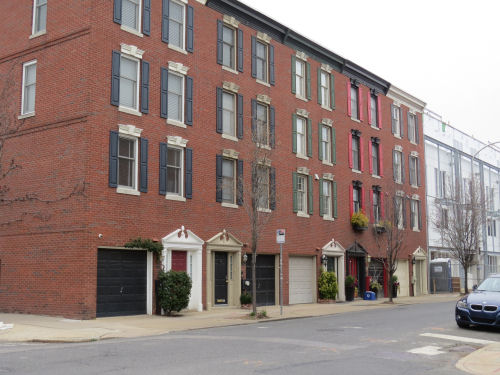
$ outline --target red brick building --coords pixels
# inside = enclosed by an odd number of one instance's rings
[[[250,261],[243,255],[250,254],[250,226],[246,208],[252,162],[259,163],[258,174],[265,193],[259,201],[259,215],[271,215],[259,241],[257,299],[260,304],[279,303],[279,247],[276,243],[276,228],[286,229],[283,264],[285,304],[317,301],[316,279],[322,266],[337,271],[340,286],[339,299],[344,299],[343,276],[353,273],[362,293],[370,276],[386,284],[372,226],[384,217],[384,199],[401,198],[401,226],[405,225],[405,245],[398,267],[401,294],[412,295],[426,292],[426,241],[422,111],[425,104],[361,67],[341,57],[241,3],[227,0],[99,0],[0,2],[0,13],[8,16],[0,28],[0,73],[7,93],[2,96],[2,149],[0,191],[0,311],[60,315],[83,318],[124,314],[150,313],[154,312],[154,280],[160,267],[186,270],[194,280],[190,308],[198,309],[237,304]],[[160,262],[145,251],[124,249],[124,243],[139,236],[163,242],[164,252]],[[368,230],[354,231],[350,220],[352,213],[363,209],[371,221]]]

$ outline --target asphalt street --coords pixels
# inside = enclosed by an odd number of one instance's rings
[[[454,366],[459,359],[491,341],[500,341],[500,332],[482,329],[459,329],[454,322],[454,302],[413,305],[398,305],[393,308],[333,315],[320,317],[269,322],[263,321],[259,324],[188,331],[152,337],[112,340],[75,344],[0,344],[0,374],[149,374],[284,374],[288,375],[299,374],[464,374]]]

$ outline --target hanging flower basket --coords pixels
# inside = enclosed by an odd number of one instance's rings
[[[353,213],[351,217],[351,224],[354,230],[357,231],[363,231],[367,229],[369,220],[362,210],[357,212]]]

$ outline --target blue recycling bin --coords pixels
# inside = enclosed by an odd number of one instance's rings
[[[366,300],[376,300],[376,294],[374,292],[370,291],[366,291],[365,293],[364,291],[364,295],[363,299]]]

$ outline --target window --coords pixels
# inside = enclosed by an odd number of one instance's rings
[[[259,41],[256,41],[256,78],[261,81],[266,82],[268,81],[268,45]]]
[[[331,101],[330,86],[330,74],[324,71],[320,71],[320,83],[319,81],[320,89],[320,103],[323,107],[330,108],[331,108],[330,99]]]
[[[297,172],[293,172],[293,212],[297,213],[298,216],[307,217],[313,213],[313,200],[312,187],[313,181],[312,176],[308,175],[309,171],[306,167],[298,167]]]
[[[223,20],[217,20],[217,63],[222,65],[223,69],[227,69],[237,74],[236,70],[243,73],[243,30],[238,29],[239,23],[234,17],[224,15]]]
[[[297,175],[296,182],[297,180],[297,211],[300,213],[307,214],[307,176],[301,175]]]
[[[224,91],[222,95],[222,133],[228,135],[236,137],[236,98],[235,94],[229,93]]]
[[[138,84],[139,80],[139,61],[122,55],[120,61],[120,105],[134,110],[138,110],[139,86]]]
[[[184,121],[183,117],[184,109],[183,103],[184,103],[183,97],[184,85],[184,76],[169,71],[168,76],[168,108],[167,115],[168,119],[176,121],[183,123]]]
[[[360,154],[361,150],[360,137],[357,135],[352,134],[352,169],[359,171],[361,171],[361,159]]]
[[[489,270],[489,273],[498,273],[499,271],[497,263],[497,256],[492,256],[488,255],[488,260],[487,262]]]
[[[378,98],[376,95],[372,94],[370,96],[370,125],[379,129],[380,125],[378,122]]]
[[[243,161],[236,159],[239,153],[233,150],[224,150],[222,155],[217,155],[216,166],[216,178],[217,182],[216,191],[216,201],[221,203],[227,207],[237,208],[243,204]]]
[[[492,219],[487,219],[487,230],[488,236],[492,237],[496,237],[496,220]]]
[[[378,187],[373,187],[372,194],[372,202],[373,208],[372,206],[373,212],[373,219],[374,223],[378,223],[382,218],[382,208],[381,195],[380,188]]]
[[[133,139],[121,137],[119,138],[118,157],[118,185],[135,189],[136,187],[136,149],[137,144],[136,139]]]
[[[252,46],[251,55],[252,58],[251,63],[252,70],[251,74],[253,78],[256,78],[258,82],[265,84],[267,86],[275,84],[274,50],[274,47],[270,44],[271,38],[265,34],[259,32],[256,36],[251,37]],[[242,51],[237,53],[242,56]]]
[[[305,156],[307,155],[307,150],[306,143],[307,133],[306,124],[307,120],[306,119],[301,117],[297,117],[296,120],[297,131],[296,142],[297,148],[296,152],[298,155]]]
[[[378,138],[373,138],[372,136],[370,147],[371,148],[370,153],[370,167],[371,169],[370,173],[375,176],[381,176],[381,169],[382,171],[381,163],[380,146],[379,142],[380,142]]]
[[[353,188],[352,205],[352,209],[354,213],[361,211],[362,205],[362,187],[358,184],[354,184]]]
[[[394,105],[391,105],[391,112],[392,128],[392,132],[395,136],[399,137],[403,137],[402,130],[402,109]]]
[[[223,36],[222,41],[222,56],[223,54],[222,65],[223,65],[234,70],[235,69],[236,51],[235,45],[236,40],[235,31],[233,28],[223,25],[222,28],[222,32]]]
[[[185,37],[184,38],[185,18],[185,5],[173,0],[169,0],[169,11],[168,15],[169,21],[168,29],[169,45],[176,47],[180,49],[184,49]]]
[[[223,158],[222,161],[222,202],[227,203],[234,204],[236,196],[235,191],[236,191],[235,164],[235,160]]]
[[[440,212],[440,217],[439,228],[447,229],[448,227],[448,209],[444,207],[441,207]]]
[[[269,137],[269,108],[267,105],[257,102],[256,123],[257,131],[256,135],[257,139],[257,143],[262,146],[270,146]]]
[[[323,179],[320,181],[322,192],[321,190],[322,195],[321,210],[320,214],[327,218],[333,218],[333,185],[332,181]]]
[[[415,231],[417,231],[421,229],[420,216],[420,201],[415,199],[411,199],[410,202],[410,221],[411,229]]]
[[[140,30],[140,16],[141,0],[122,0],[122,25],[131,29],[138,31]]]
[[[257,167],[257,176],[256,187],[258,187],[258,191],[257,195],[258,199],[258,208],[263,209],[269,209],[270,205],[270,168],[262,165]]]
[[[418,157],[411,155],[409,157],[409,169],[410,185],[415,186],[419,186],[420,184],[420,178],[419,174],[420,170],[419,165],[419,161]]]
[[[408,139],[413,143],[417,143],[417,136],[416,119],[416,115],[412,114],[413,113],[408,113]]]
[[[350,90],[350,99],[351,117],[359,120],[359,112],[358,107],[359,99],[358,95],[359,93],[358,89],[355,85],[351,85]]]
[[[306,98],[306,62],[299,59],[295,59],[295,79],[296,95],[302,98]]]
[[[404,198],[400,196],[395,196],[394,199],[394,207],[395,217],[398,229],[403,229],[405,224],[404,221],[404,216],[405,218],[404,211]]]
[[[186,75],[188,68],[179,63],[169,62],[169,69],[161,67],[161,82],[160,117],[167,119],[167,123],[181,127],[185,127],[185,125],[193,125],[193,79]],[[220,98],[222,102],[222,93]]]
[[[446,198],[447,196],[447,180],[446,171],[440,171],[436,168],[435,167],[434,172],[436,183],[436,197],[442,198]]]
[[[403,159],[403,155],[401,151],[395,150],[393,152],[393,167],[394,181],[397,183],[403,183],[404,181],[404,172]]]
[[[320,144],[319,157],[321,161],[328,163],[335,163],[335,130],[330,126],[325,124],[319,123],[319,130]]]
[[[182,196],[183,192],[183,175],[182,171],[183,167],[183,150],[179,148],[168,147],[167,152],[167,194]]]
[[[181,201],[185,201],[185,198],[192,199],[192,160],[193,156],[192,149],[185,147],[188,141],[178,136],[168,136],[168,143],[160,143],[160,194],[165,195],[167,199]]]
[[[35,35],[44,33],[46,31],[47,11],[47,0],[34,0],[33,13],[33,23],[32,34]]]
[[[22,100],[21,115],[25,115],[34,114],[35,110],[35,104],[36,82],[36,70],[37,64],[36,60],[23,64],[23,77],[22,96]]]

